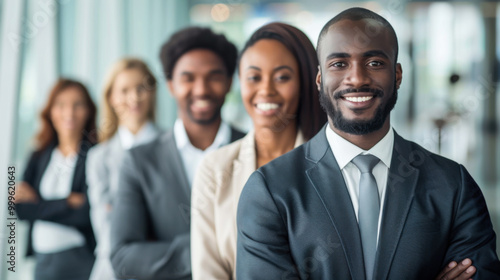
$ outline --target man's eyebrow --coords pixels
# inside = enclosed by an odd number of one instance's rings
[[[211,70],[210,73],[211,74],[226,74],[226,72],[222,69],[213,69],[215,70]]]
[[[351,56],[347,53],[332,53],[330,54],[325,58],[328,60],[336,58],[346,58]]]
[[[388,59],[389,59],[388,55],[384,52],[380,50],[371,50],[364,53],[363,52],[363,57],[375,57],[377,56],[382,57]]]
[[[213,75],[220,74],[226,74],[226,72],[222,69],[214,69],[209,72],[209,74]],[[179,74],[182,76],[192,76],[195,74],[192,72],[188,71],[184,71]]]

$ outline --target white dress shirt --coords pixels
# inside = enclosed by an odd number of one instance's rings
[[[133,147],[150,142],[158,135],[158,132],[154,125],[149,121],[145,123],[135,135],[127,128],[124,126],[119,126],[118,131],[120,142],[124,150],[128,150]]]
[[[216,136],[213,142],[209,147],[204,150],[199,149],[193,146],[190,141],[184,126],[182,120],[178,119],[175,122],[173,130],[176,143],[178,149],[183,162],[184,169],[186,172],[188,179],[190,187],[191,185],[198,166],[205,155],[209,152],[215,150],[224,145],[229,144],[231,136],[231,131],[230,126],[226,123],[222,121]]]
[[[326,137],[344,178],[358,222],[359,198],[359,185],[361,173],[357,167],[350,161],[360,154],[370,154],[375,156],[380,160],[373,169],[372,173],[376,180],[379,193],[380,203],[380,209],[378,225],[378,237],[380,232],[380,226],[383,210],[387,185],[388,175],[392,157],[394,141],[394,133],[391,126],[388,133],[374,146],[370,150],[366,151],[351,143],[339,135],[328,126],[326,127]]]
[[[74,227],[64,225],[48,221],[40,220],[36,220],[33,225],[32,239],[34,250],[38,253],[57,253],[69,249],[84,246],[86,242],[84,235]],[[65,199],[70,195],[72,186],[74,172],[78,156],[74,154],[65,157],[56,147],[53,151],[48,165],[42,177],[40,184],[40,196],[45,200],[50,200]]]

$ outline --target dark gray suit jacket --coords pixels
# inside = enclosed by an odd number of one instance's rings
[[[181,158],[176,146],[173,131],[169,131],[159,136],[155,141],[132,149],[125,155],[121,164],[117,196],[113,202],[111,230],[111,262],[117,278],[136,279],[191,279],[190,252],[190,203],[191,191]],[[244,134],[232,128],[231,133],[231,142],[241,138]]]
[[[258,279],[365,279],[360,235],[353,207],[343,177],[322,129],[311,141],[255,171],[245,186],[240,197],[237,219],[238,229],[237,252],[237,280]],[[374,279],[433,279],[450,260],[459,261],[467,257],[471,258],[478,271],[473,279],[500,279],[500,264],[495,249],[496,238],[482,193],[477,185],[463,166],[437,155],[431,153],[414,143],[407,141],[395,134],[395,143],[389,175],[375,267]]]

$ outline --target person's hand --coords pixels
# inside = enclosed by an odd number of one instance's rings
[[[80,207],[85,203],[86,199],[85,195],[81,193],[73,192],[68,196],[67,201],[67,202],[70,207],[75,209]]]
[[[28,183],[24,182],[20,182],[16,187],[15,192],[14,199],[15,197],[15,203],[33,203],[37,202],[39,198],[35,190]]]
[[[458,263],[453,261],[448,264],[441,272],[437,277],[436,280],[472,280],[472,276],[476,273],[476,268],[472,265],[472,261],[467,258]]]

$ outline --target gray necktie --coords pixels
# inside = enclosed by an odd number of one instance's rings
[[[372,173],[374,167],[379,162],[378,158],[372,155],[359,155],[352,160],[361,172],[359,187],[359,209],[358,213],[359,225],[360,230],[365,268],[366,279],[371,280],[373,277],[374,266],[376,254],[377,244],[378,221],[380,206],[379,195],[376,181]]]

